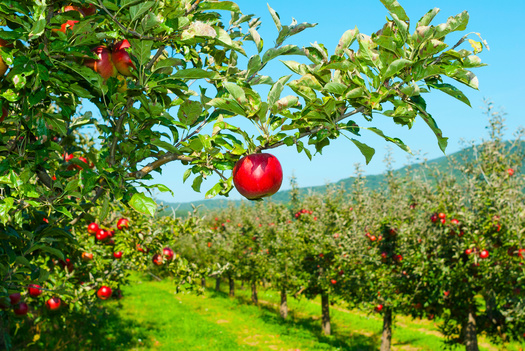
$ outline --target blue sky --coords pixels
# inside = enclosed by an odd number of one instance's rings
[[[492,1],[456,0],[399,1],[412,21],[411,31],[420,17],[436,6],[442,10],[432,23],[436,25],[445,22],[448,17],[466,10],[470,13],[470,21],[466,32],[452,35],[446,41],[451,47],[467,32],[479,32],[490,46],[490,51],[484,50],[479,56],[489,66],[473,70],[480,80],[479,91],[457,85],[470,99],[472,108],[440,92],[425,95],[430,112],[449,141],[447,153],[452,153],[461,149],[460,140],[478,140],[486,135],[487,118],[483,113],[483,99],[488,99],[506,112],[507,138],[512,138],[512,133],[519,127],[525,125],[522,106],[525,90],[522,85],[525,79],[523,34],[525,30],[525,0]],[[329,1],[297,0],[269,2],[269,4],[280,16],[282,24],[289,25],[293,17],[299,22],[319,23],[316,27],[306,30],[290,39],[286,43],[307,46],[313,42],[323,43],[331,54],[344,31],[357,26],[362,33],[370,34],[381,28],[388,13],[379,0],[333,0]],[[381,174],[385,168],[383,160],[389,144],[396,162],[394,168],[400,167],[407,163],[407,154],[392,144],[387,143],[375,135],[363,133],[360,140],[377,149],[374,159],[366,166],[364,158],[353,144],[345,138],[339,138],[310,161],[304,154],[296,154],[295,147],[274,149],[269,151],[280,159],[283,169],[284,177],[282,189],[289,189],[289,179],[294,173],[300,187],[321,185],[354,175],[355,163],[362,163],[365,174]],[[418,119],[412,129],[398,127],[381,116],[377,116],[377,125],[388,135],[401,138],[415,152],[429,159],[442,156],[434,135],[422,120]],[[169,193],[157,194],[157,199],[169,202],[182,202],[202,200],[206,191],[215,184],[216,179],[209,179],[203,183],[201,193],[194,192],[191,187],[191,178],[184,185],[181,178],[186,168],[178,162],[165,165],[162,175],[154,174],[155,179],[152,183],[163,183],[175,192],[174,198]],[[266,1],[240,0],[236,2],[244,14],[255,14],[263,20],[259,32],[265,41],[265,49],[272,47],[277,36],[277,30],[269,14]],[[277,61],[262,71],[275,79],[290,73],[282,64]],[[229,197],[238,200],[240,196],[234,189]],[[283,59],[302,61],[296,57],[286,57]]]

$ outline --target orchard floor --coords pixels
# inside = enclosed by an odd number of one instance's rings
[[[347,310],[333,306],[331,311],[333,335],[327,337],[321,334],[320,301],[313,301],[289,299],[290,315],[286,322],[280,318],[277,307],[280,296],[274,291],[259,291],[259,306],[250,303],[250,291],[237,288],[235,298],[230,298],[224,293],[208,288],[204,295],[176,293],[174,285],[168,281],[157,282],[135,278],[123,291],[124,299],[107,302],[112,312],[99,328],[103,328],[104,332],[93,335],[96,339],[87,340],[88,349],[107,350],[222,350],[226,351],[245,350],[287,350],[294,351],[317,350],[378,350],[380,345],[380,333],[382,322],[378,316]],[[413,320],[407,317],[397,317],[392,350],[444,350],[444,344],[433,322],[423,320]],[[481,338],[481,350],[501,350],[502,346],[494,346]],[[507,345],[506,350],[519,350],[525,346]],[[226,291],[227,285],[223,284],[222,288]]]

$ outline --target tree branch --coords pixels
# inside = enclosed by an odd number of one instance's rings
[[[276,148],[285,145],[282,141],[270,145],[266,143],[257,147],[256,148],[254,153],[257,153],[263,150]],[[294,143],[295,143],[300,139],[307,136],[314,134],[325,128],[326,127],[320,126],[318,127],[313,129],[309,131],[301,133],[298,138],[294,138]],[[360,107],[348,113],[342,115],[335,120],[334,123],[336,123],[342,120],[355,114],[363,112],[365,108],[364,107]]]
[[[127,177],[138,179],[142,178],[154,170],[169,162],[178,160],[183,161],[190,162],[194,160],[192,157],[168,152],[161,157],[157,160],[148,164],[138,171],[129,173],[128,172]]]

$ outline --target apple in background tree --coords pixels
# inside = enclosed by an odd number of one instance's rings
[[[126,218],[120,218],[117,222],[117,228],[118,230],[122,230],[124,228],[129,228],[129,220]]]
[[[513,176],[514,174],[514,169],[510,168],[506,170],[508,171],[507,172],[509,176]]]
[[[130,44],[128,40],[123,40],[116,43],[113,49],[111,57],[112,60],[119,73],[125,76],[133,76],[132,71],[131,73],[130,66],[136,71],[136,67],[132,61],[129,54],[125,49],[130,48]]]
[[[381,312],[383,308],[383,305],[382,304],[378,304],[375,308],[376,313],[377,312]]]
[[[102,241],[107,239],[109,235],[107,231],[103,229],[100,228],[97,232],[96,234],[96,238],[98,241]]]
[[[75,24],[79,22],[78,20],[67,20],[67,22],[63,24],[62,24],[60,29],[53,29],[53,31],[59,31],[63,33],[67,33],[66,32],[69,27],[72,30]],[[81,15],[83,15],[82,11],[77,7],[75,6],[67,5],[69,6],[65,6],[63,11],[62,12],[76,11],[77,12]]]
[[[41,286],[36,284],[30,284],[28,287],[28,291],[29,295],[33,297],[37,297],[41,295],[42,293]]]
[[[82,12],[85,17],[90,16],[96,13],[97,9],[94,4],[91,4],[83,6],[80,10]]]
[[[116,77],[118,72],[111,59],[111,52],[107,47],[103,46],[97,46],[91,51],[100,58],[97,60],[93,59],[89,59],[85,60],[85,65],[91,68],[98,73],[106,80],[111,77]]]
[[[163,254],[166,258],[168,260],[173,260],[174,256],[175,256],[174,252],[171,248],[167,247],[163,249]]]
[[[0,119],[0,123],[4,121],[4,120],[8,115],[8,111],[6,107],[4,106],[2,106],[2,113]],[[0,68],[1,71],[1,67]],[[1,63],[0,65],[1,66]]]
[[[94,253],[89,253],[86,252],[82,253],[82,259],[85,261],[89,261],[93,260],[94,255],[92,254]]]
[[[12,293],[14,294],[10,294],[9,297],[11,305],[15,305],[19,303],[21,299],[21,294],[19,293]]]
[[[159,266],[163,264],[163,262],[162,255],[159,254],[155,254],[152,259],[152,261],[155,265]]]
[[[330,283],[331,281],[331,284],[335,285],[337,282],[335,279],[331,279]]]
[[[61,299],[57,297],[53,297],[46,301],[46,306],[49,310],[54,311],[59,309],[61,305]]]
[[[112,290],[110,287],[106,286],[101,286],[97,292],[97,295],[100,299],[105,300],[109,299],[110,298],[112,294]]]
[[[485,259],[489,257],[489,251],[487,250],[482,250],[479,255],[480,258]]]
[[[13,308],[15,315],[22,316],[27,314],[29,309],[27,303],[23,302]]]
[[[20,316],[25,315],[27,314],[29,309],[27,303],[23,302],[16,306],[15,306],[13,310],[16,315]]]
[[[89,234],[96,234],[99,228],[98,224],[93,222],[88,225],[87,230]]]
[[[267,153],[259,153],[245,156],[237,162],[233,170],[233,179],[234,185],[239,193],[248,199],[253,200],[272,195],[278,191],[281,185],[283,178],[283,174],[281,165],[276,157]]]
[[[117,259],[121,259],[123,254],[123,252],[121,251],[117,251],[119,252],[114,252],[113,255],[114,258]]]

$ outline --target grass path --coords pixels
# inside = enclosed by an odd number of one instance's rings
[[[226,351],[247,350],[278,350],[295,351],[318,350],[363,351],[379,350],[380,344],[379,332],[383,321],[376,317],[334,306],[331,311],[333,336],[325,336],[321,334],[320,306],[318,301],[313,301],[289,299],[290,317],[285,322],[280,318],[277,308],[278,294],[271,291],[259,291],[260,304],[256,306],[249,302],[250,294],[248,290],[237,289],[235,298],[229,298],[227,294],[209,289],[205,295],[199,296],[192,294],[175,294],[175,287],[168,281],[156,282],[138,280],[123,290],[125,298],[118,302],[111,303],[117,314],[117,319],[107,320],[113,331],[106,339],[107,344],[104,350],[222,350]],[[444,345],[438,331],[430,321],[415,321],[407,317],[397,317],[393,346],[394,351],[409,350],[444,350]],[[482,340],[481,350],[492,351],[500,349]],[[517,346],[507,350],[520,350]]]

